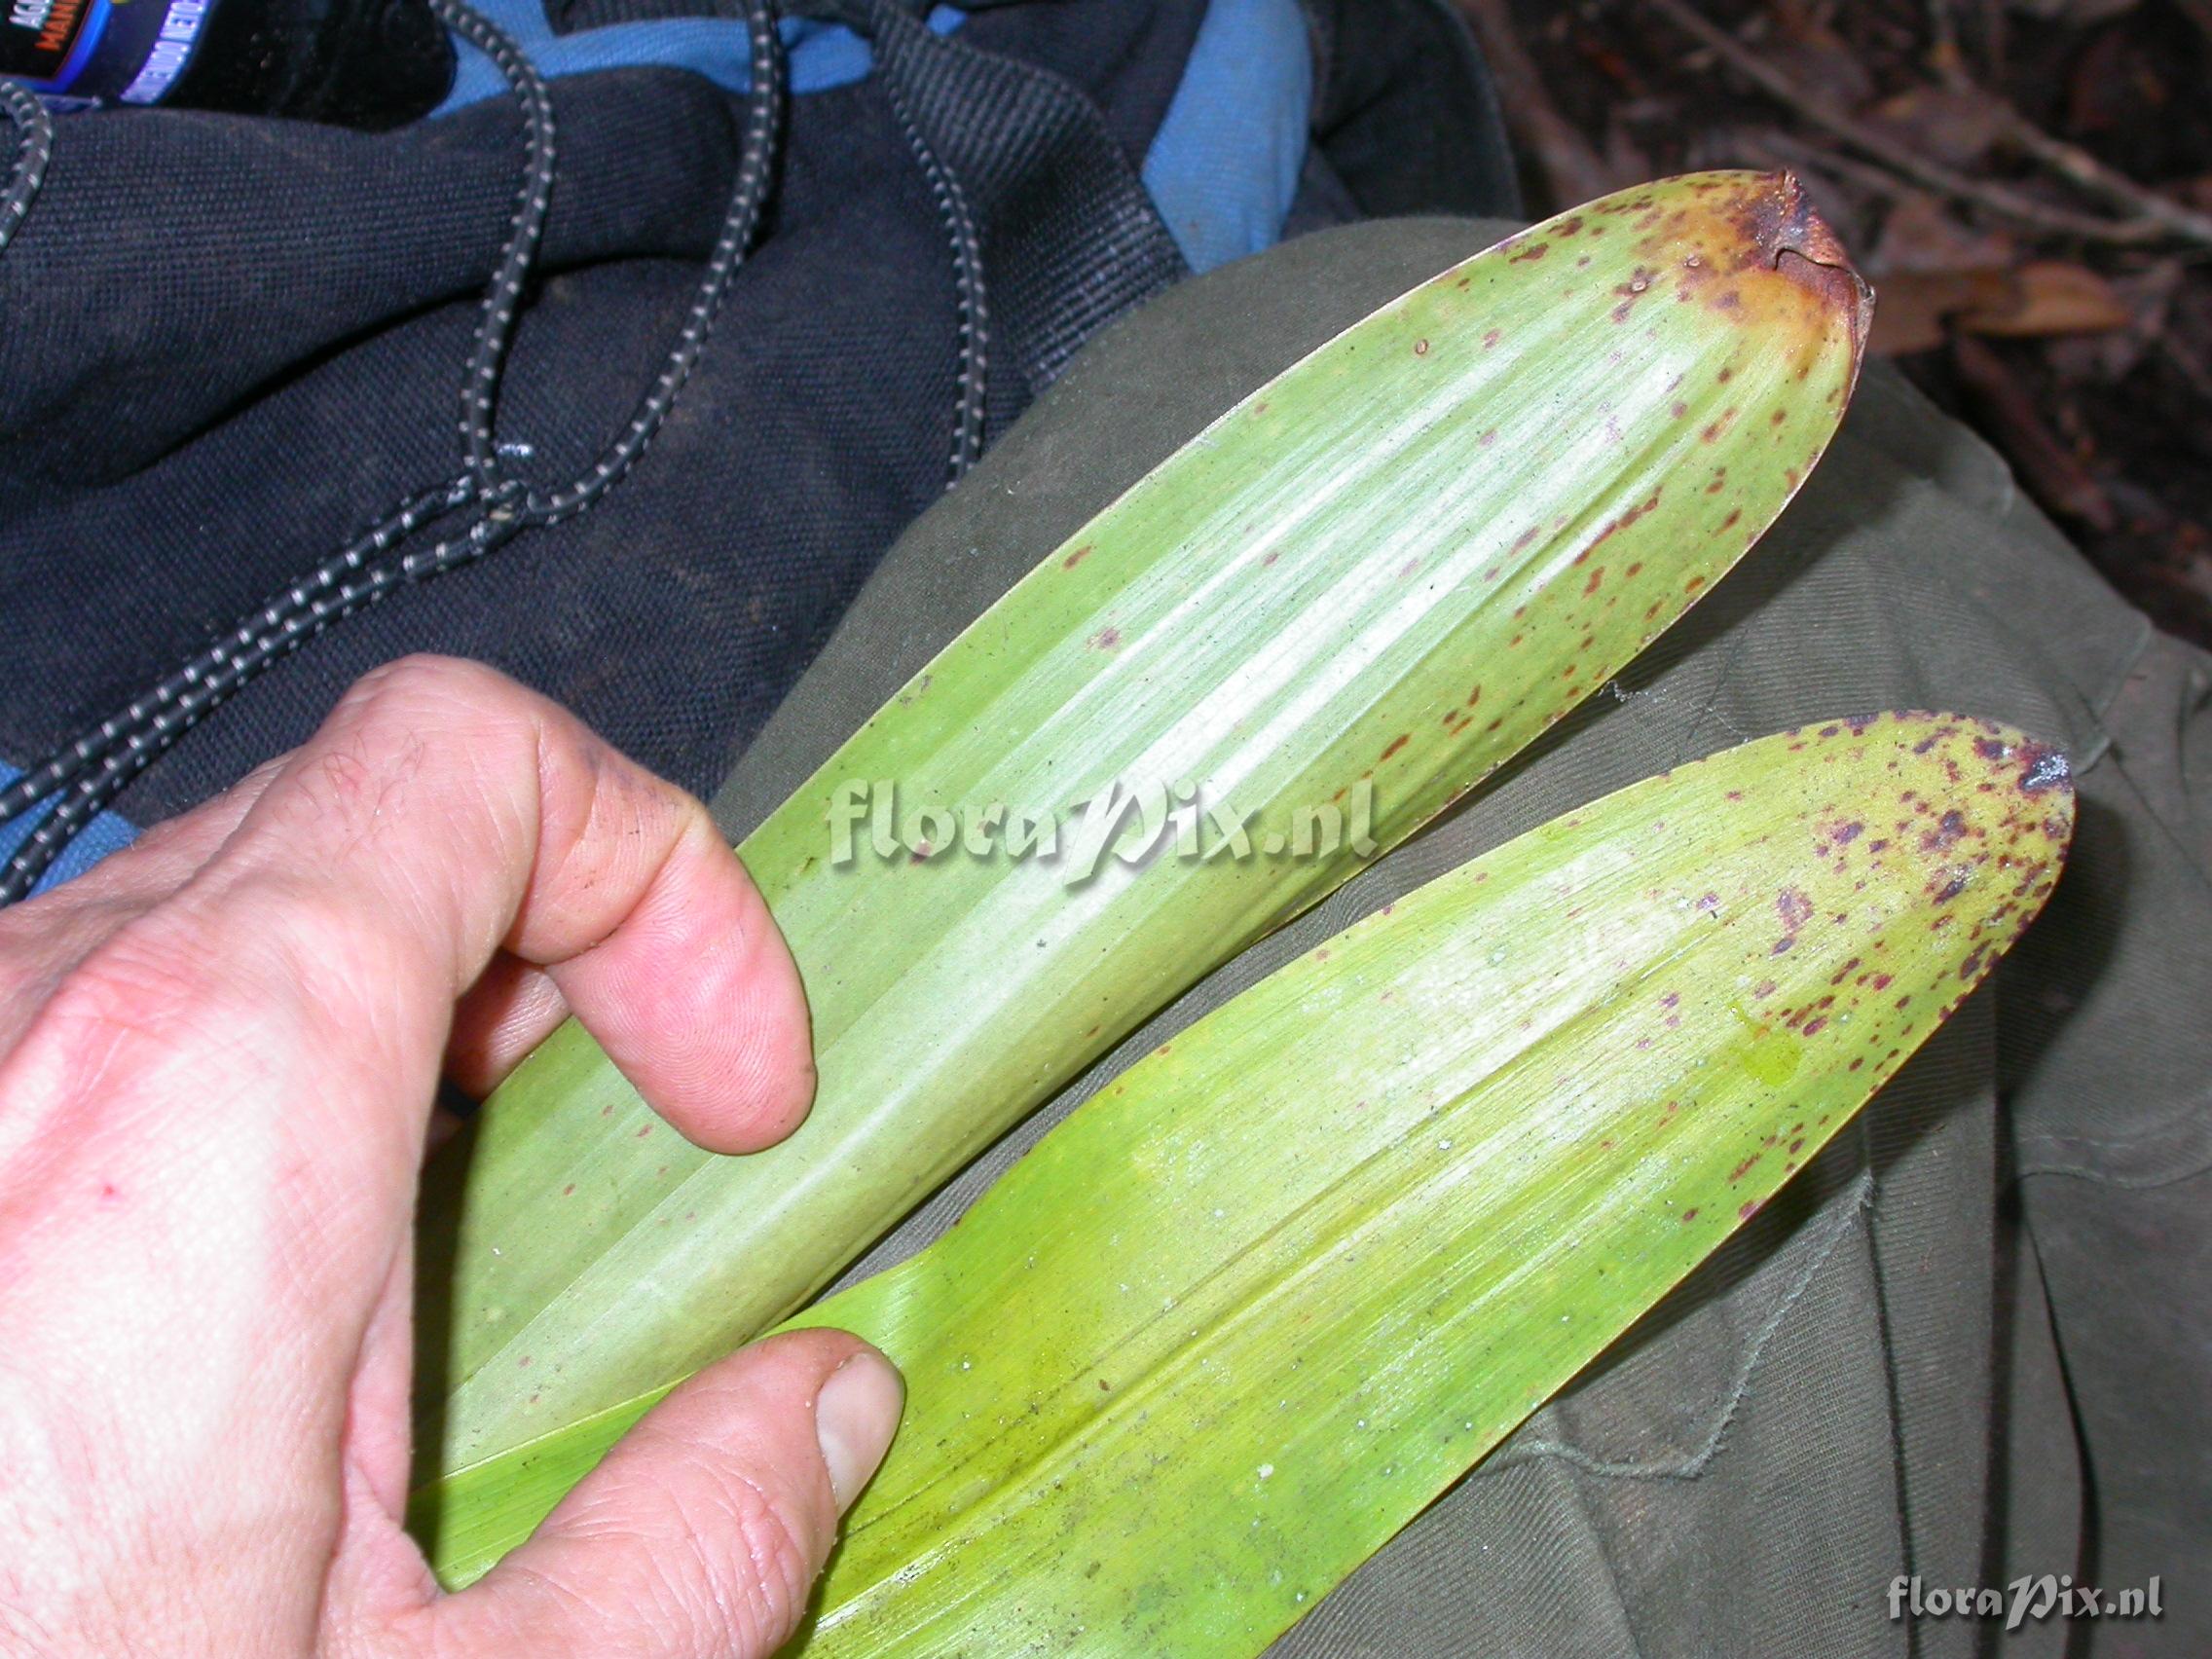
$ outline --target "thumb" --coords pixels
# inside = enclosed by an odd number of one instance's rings
[[[876,1349],[844,1332],[808,1329],[772,1338],[698,1373],[648,1414],[563,1501],[533,1535],[476,1585],[437,1605],[435,1653],[461,1656],[531,1654],[535,1659],[599,1659],[614,1654],[666,1659],[766,1659],[791,1636],[834,1540],[838,1518],[873,1475],[895,1433],[904,1394],[899,1374]]]

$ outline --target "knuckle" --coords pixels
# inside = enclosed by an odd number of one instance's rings
[[[241,1043],[242,1034],[265,1028],[276,1005],[274,999],[242,988],[237,959],[225,956],[214,941],[157,911],[123,923],[62,977],[37,1014],[18,1051],[35,1051],[55,1066],[54,1083],[63,1096],[92,1092],[107,1095],[149,1072],[190,1064],[194,1055],[223,1054],[227,1064],[241,1064],[259,1045]]]
[[[121,926],[65,977],[54,1000],[89,1026],[137,1027],[152,1024],[167,1027],[194,1021],[219,998],[218,988],[226,966],[209,940],[153,917],[141,917]]]
[[[512,1559],[498,1570],[510,1581],[527,1574],[534,1599],[582,1616],[613,1617],[649,1653],[693,1656],[752,1655],[777,1651],[795,1626],[815,1575],[815,1559],[800,1530],[760,1484],[739,1472],[705,1480],[694,1477],[641,1487],[633,1477],[573,1493],[564,1506],[560,1528],[569,1541],[586,1546],[584,1553],[546,1565]],[[624,1562],[613,1581],[594,1586],[578,1576],[585,1562]],[[610,1589],[620,1598],[618,1607],[605,1604]]]
[[[42,985],[50,987],[60,979],[69,964],[81,959],[94,943],[131,912],[130,908],[98,893],[81,894],[64,889],[0,911],[0,1010],[26,1010]]]
[[[307,825],[317,838],[348,846],[382,842],[389,825],[469,808],[473,796],[503,800],[513,791],[493,781],[526,777],[535,764],[538,715],[532,693],[481,664],[452,658],[414,656],[388,663],[354,682],[314,741],[302,751],[286,794],[276,804],[286,816]]]
[[[773,1652],[793,1629],[818,1568],[801,1528],[758,1482],[741,1471],[727,1471],[712,1482],[682,1482],[669,1493],[664,1525],[657,1528],[647,1559],[650,1582],[639,1605],[648,1606],[674,1651],[706,1654]]]
[[[412,653],[386,663],[355,680],[340,707],[455,703],[472,706],[511,700],[525,693],[517,683],[484,664],[467,659],[429,653]]]
[[[338,764],[371,777],[416,770],[430,748],[450,746],[468,757],[535,747],[537,709],[535,694],[486,665],[457,658],[417,654],[397,659],[366,674],[349,688],[326,724],[324,749],[339,758]]]
[[[427,736],[468,733],[472,739],[486,726],[498,723],[521,694],[521,688],[482,665],[456,658],[420,655],[399,658],[366,674],[348,688],[328,725],[349,735],[354,747],[371,756],[405,751]]]
[[[558,763],[571,770],[569,787],[552,787],[541,792],[543,816],[539,856],[546,893],[570,895],[579,903],[597,903],[608,892],[642,893],[678,847],[694,834],[693,816],[711,831],[704,810],[692,797],[617,754],[595,737],[580,733],[574,742],[560,745]]]
[[[760,1634],[771,1640],[781,1639],[803,1606],[818,1568],[815,1549],[787,1507],[775,1501],[757,1482],[739,1472],[720,1488],[728,1533],[741,1548],[749,1576],[753,1614],[763,1626]],[[694,1533],[703,1543],[707,1534]]]

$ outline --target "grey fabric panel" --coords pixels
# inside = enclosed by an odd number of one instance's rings
[[[2037,1175],[2027,1203],[2038,1236],[2015,1231],[1996,1076],[2019,1088],[2024,1165],[2055,1153],[2098,1078],[2089,1121],[2102,1125],[2147,1110],[2170,1133],[2203,1132],[2205,1071],[2183,1027],[2202,1036],[2212,908],[2177,843],[2202,830],[2211,736],[2204,659],[2154,637],[2025,502],[1996,457],[1876,365],[1830,457],[1748,563],[1642,659],[1456,811],[1178,1000],[927,1203],[847,1275],[877,1272],[932,1239],[1051,1123],[1174,1031],[1348,922],[1512,834],[1666,766],[1792,723],[1884,707],[1940,707],[2007,719],[2064,745],[2086,775],[2081,860],[2099,945],[2088,961],[2059,917],[1898,1077],[1864,1121],[1604,1359],[1277,1644],[1283,1656],[1520,1654],[1969,1655],[1986,1636],[1967,1621],[1890,1622],[1886,1590],[1898,1572],[1967,1584],[2023,1571],[2083,1573],[2083,1484],[2066,1383],[2080,1396],[2102,1498],[2133,1518],[2101,1528],[2109,1582],[2162,1570],[2173,1612],[2117,1651],[2196,1653],[2212,1648],[2203,1604],[2174,1580],[2200,1564],[2207,1481],[2173,1440],[2206,1393],[2203,1195],[2155,1158],[2154,1210],[2141,1184]],[[1324,232],[1182,286],[1103,335],[959,488],[910,529],[714,803],[737,839],[970,620],[1098,509],[1239,396],[1345,325],[1509,227],[1417,219]],[[2112,1014],[2173,950],[2157,1028]],[[2165,1407],[2133,1427],[2123,1402],[2153,1369]],[[2045,1626],[2005,1641],[2006,1653],[2059,1652],[2068,1633]],[[2147,780],[2132,783],[2104,724],[2116,706]],[[2188,1307],[2132,1287],[2194,1274]]]
[[[2052,1571],[2066,1542],[2079,1539],[2083,1527],[2084,1482],[2078,1446],[2065,1432],[2072,1417],[2035,1241],[2022,1228],[2008,1224],[1999,1235],[1998,1316],[2001,1323],[1990,1500],[1991,1532],[1983,1538],[1985,1567],[1978,1582],[2006,1586],[2022,1577]],[[2009,1634],[2001,1649],[2005,1659],[2057,1659],[2068,1652],[2069,1626],[2052,1622]],[[2184,1646],[2178,1640],[2165,1646],[2170,1653]]]
[[[2006,1058],[2015,1120],[2023,1210],[2035,1238],[2092,1475],[2094,1521],[2084,1581],[2126,1586],[2162,1572],[2176,1609],[2166,1622],[2194,1632],[2194,1653],[2212,1652],[2212,667],[2201,653],[2159,636],[2136,662],[2105,712],[2112,754],[2083,780],[2078,850],[2046,927],[2028,937],[2018,968],[2034,989],[2007,1010],[2014,1027]]]

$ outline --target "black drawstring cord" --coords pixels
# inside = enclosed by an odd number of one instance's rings
[[[951,247],[958,311],[958,361],[955,423],[948,484],[957,483],[979,457],[983,448],[988,360],[988,313],[978,231],[959,179],[943,164],[919,129],[895,81],[887,76],[883,82],[893,111],[932,191]]]
[[[989,315],[978,228],[966,194],[953,170],[942,162],[915,120],[897,75],[883,72],[877,76],[908,146],[931,190],[950,245],[958,317],[958,359],[953,438],[946,487],[957,483],[980,456],[984,443],[989,362]],[[897,46],[900,31],[926,30],[928,25],[900,0],[795,0],[794,11],[841,22],[873,43],[878,58]],[[928,0],[915,0],[925,12]]]
[[[0,790],[0,824],[11,821],[76,781],[83,790],[87,774],[103,780],[112,769],[129,766],[133,777],[152,757],[144,742],[172,740],[268,659],[296,647],[337,615],[332,596],[351,593],[372,582],[377,560],[417,530],[476,498],[474,485],[464,480],[417,496],[209,645],[156,686]],[[32,835],[33,842],[66,813],[65,823],[84,815],[71,795]],[[134,748],[146,756],[134,764],[121,757]],[[66,838],[55,844],[56,857]],[[168,736],[143,739],[150,732]]]
[[[17,153],[12,161],[5,189],[0,191],[0,252],[4,252],[24,219],[44,180],[46,170],[51,159],[54,133],[52,118],[40,100],[16,82],[0,79],[0,112],[4,112],[17,133]]]
[[[768,0],[751,0],[747,7],[750,57],[748,114],[732,199],[699,286],[663,366],[620,434],[575,481],[550,492],[528,488],[519,508],[522,527],[557,524],[589,508],[630,470],[656,435],[702,353],[728,284],[747,254],[765,208],[782,114],[783,63],[780,38]],[[470,470],[487,493],[504,484],[495,424],[498,383],[509,353],[513,328],[539,246],[554,181],[555,153],[552,106],[543,77],[509,37],[459,0],[430,0],[444,21],[490,56],[514,91],[524,112],[527,161],[507,243],[487,294],[462,389],[460,432]],[[467,562],[467,549],[458,549],[437,570]]]
[[[498,470],[495,421],[498,385],[549,207],[556,162],[551,102],[542,78],[513,39],[460,0],[432,0],[442,18],[494,60],[523,108],[527,160],[509,234],[487,296],[463,388],[461,432],[468,475],[413,498],[206,646],[180,670],[0,791],[0,825],[53,798],[55,804],[0,869],[0,906],[25,898],[76,836],[189,727],[247,681],[335,622],[379,601],[403,582],[420,582],[482,559],[529,527],[557,522],[586,509],[626,473],[647,447],[698,359],[724,293],[759,224],[772,179],[782,95],[782,47],[769,0],[746,0],[752,75],[746,131],[729,211],[692,306],[662,370],[622,433],[581,478],[547,495]],[[21,218],[51,154],[51,120],[34,97],[0,82],[0,101],[23,136],[6,193],[0,196],[0,247]],[[481,512],[463,533],[393,561],[390,550],[433,520],[469,505]]]
[[[542,237],[555,180],[556,163],[555,127],[550,94],[542,76],[512,37],[461,0],[428,0],[433,12],[448,27],[481,51],[501,74],[520,106],[524,128],[525,164],[505,243],[488,287],[461,388],[459,430],[464,459],[481,491],[487,496],[498,486],[500,476],[494,428],[498,385],[510,349],[514,323]]]
[[[776,146],[782,126],[785,72],[781,41],[771,0],[746,0],[750,55],[747,118],[731,203],[698,289],[665,363],[619,438],[575,482],[547,496],[532,491],[525,503],[525,518],[532,524],[556,524],[586,510],[630,470],[653,440],[702,353],[730,282],[746,257],[764,215],[773,177]]]
[[[526,159],[507,238],[488,289],[462,387],[459,429],[466,473],[409,500],[263,605],[141,696],[0,790],[0,825],[52,800],[54,804],[0,869],[0,906],[27,896],[70,843],[190,727],[247,682],[338,621],[380,601],[402,583],[424,581],[482,559],[529,528],[559,523],[588,509],[632,468],[655,436],[703,351],[719,305],[759,226],[768,197],[782,117],[783,61],[771,0],[744,0],[751,51],[748,115],[732,203],[677,342],[626,426],[585,473],[560,489],[542,491],[503,471],[497,432],[498,391],[550,206],[557,162],[552,102],[542,76],[512,37],[461,0],[430,0],[443,21],[492,58],[522,110]],[[893,77],[885,77],[891,107],[931,190],[950,244],[959,318],[956,410],[947,482],[957,482],[979,456],[984,440],[989,351],[989,316],[977,225],[961,183],[923,135]],[[18,131],[18,155],[0,202],[0,250],[22,220],[51,158],[53,122],[38,100],[12,83],[0,82],[0,103]],[[887,32],[926,27],[888,0],[830,0],[820,7],[884,46]],[[394,549],[435,521],[466,507],[479,514],[461,533],[392,559]]]

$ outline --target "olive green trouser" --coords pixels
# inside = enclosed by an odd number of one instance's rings
[[[1456,863],[1604,792],[1746,738],[1827,717],[1904,706],[1995,716],[2065,746],[2081,776],[2081,831],[2050,910],[2001,972],[1756,1222],[1277,1644],[1281,1655],[1767,1655],[2212,1653],[2212,662],[2148,627],[2031,507],[1993,454],[1876,364],[1828,458],[1761,545],[1697,610],[1500,779],[1315,909],[1196,986],[936,1198],[854,1271],[872,1272],[924,1245],[1047,1127],[1141,1053],[1314,942]],[[1360,225],[1296,241],[1176,289],[1098,340],[972,475],[906,534],[715,803],[733,839],[750,829],[929,657],[1090,515],[1235,400],[1375,306],[1501,235],[1502,226],[1419,219]],[[2161,1574],[2165,1615],[2157,1625],[1891,1618],[1891,1582],[1988,1587],[2045,1571],[2120,1589]]]

